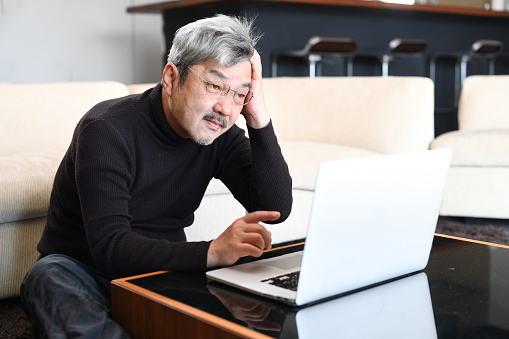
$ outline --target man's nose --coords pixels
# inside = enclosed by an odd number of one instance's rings
[[[219,98],[214,106],[214,111],[217,113],[228,116],[233,114],[239,105],[238,105],[234,102],[232,94],[235,93],[230,91],[224,96]]]

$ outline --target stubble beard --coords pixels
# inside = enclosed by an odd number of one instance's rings
[[[202,120],[209,120],[214,121],[220,124],[222,130],[226,129],[228,126],[228,121],[223,117],[213,113],[207,113],[203,116]],[[207,146],[211,144],[212,144],[215,139],[201,138],[190,136],[191,140],[197,144],[203,146]]]

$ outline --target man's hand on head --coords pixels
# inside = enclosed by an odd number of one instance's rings
[[[275,211],[256,211],[238,219],[230,226],[217,238],[211,242],[208,252],[207,259],[207,267],[228,266],[234,264],[240,257],[247,256],[260,257],[265,249],[270,249],[272,241],[270,232],[264,226],[258,223],[265,221],[272,221],[276,220],[280,217],[280,213]]]
[[[246,105],[245,105],[242,111],[248,125],[253,128],[258,129],[266,127],[270,122],[270,118],[268,115],[265,105],[262,84],[262,65],[260,56],[256,50],[250,60],[252,73],[251,78],[251,90],[253,93],[253,99]]]

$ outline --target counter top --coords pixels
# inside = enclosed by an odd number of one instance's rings
[[[283,3],[302,4],[319,5],[340,6],[400,10],[439,13],[469,16],[477,16],[499,18],[509,18],[509,12],[503,11],[486,10],[481,8],[461,6],[422,4],[407,5],[387,3],[379,1],[345,0],[175,0],[145,5],[128,7],[127,13],[161,13],[169,10],[193,7],[208,6],[221,3],[223,4],[234,3]]]

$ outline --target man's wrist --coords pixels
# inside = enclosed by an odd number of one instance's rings
[[[218,261],[215,249],[214,242],[215,241],[211,241],[207,254],[207,268],[210,268],[218,266]]]
[[[246,122],[248,126],[254,129],[260,129],[264,128],[268,126],[270,122],[270,118],[266,115],[262,118],[255,118],[251,117],[247,118],[246,116]]]
[[[260,129],[264,128],[268,126],[270,122],[270,119],[267,120],[262,122],[258,122],[254,124],[248,124],[251,128],[256,129]]]

